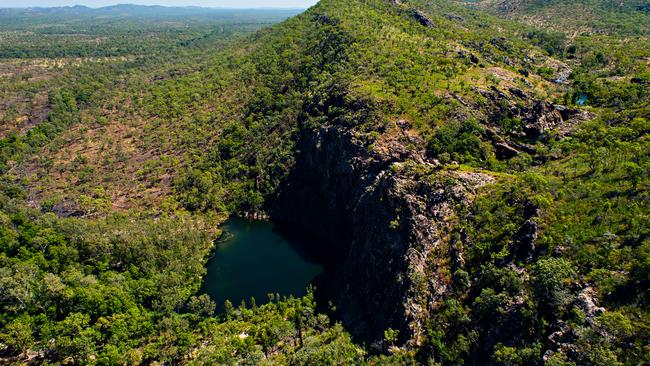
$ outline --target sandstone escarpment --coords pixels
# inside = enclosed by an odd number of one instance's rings
[[[426,161],[422,141],[411,131],[407,122],[399,121],[386,128],[378,138],[372,139],[350,127],[333,124],[303,130],[299,143],[296,165],[276,205],[274,218],[307,230],[319,238],[319,249],[334,258],[332,297],[340,317],[352,333],[368,341],[381,340],[384,330],[391,328],[400,330],[402,341],[417,345],[421,339],[424,321],[450,290],[450,268],[463,254],[451,249],[449,236],[456,219],[456,207],[469,205],[475,188],[493,181],[490,176],[480,173],[443,170],[435,161]]]

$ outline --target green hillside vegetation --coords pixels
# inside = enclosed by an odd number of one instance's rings
[[[522,60],[531,52],[543,63],[548,59],[541,51],[526,45],[527,38],[508,40],[502,49],[489,43],[498,34],[472,28],[444,16],[444,10],[465,12],[461,7],[430,9],[440,12],[439,21],[446,33],[423,27],[409,16],[410,10],[382,2],[352,3],[344,7],[325,4],[300,17],[259,33],[252,39],[232,46],[232,52],[206,56],[192,55],[191,62],[179,61],[169,68],[131,76],[127,87],[102,107],[104,115],[95,121],[118,120],[131,127],[119,141],[124,162],[115,161],[115,151],[108,150],[105,157],[87,156],[92,171],[99,174],[88,174],[90,181],[63,188],[78,198],[78,188],[86,195],[92,194],[83,188],[104,185],[114,201],[134,179],[143,185],[119,199],[129,201],[152,185],[163,190],[171,184],[179,194],[179,204],[191,210],[216,208],[225,204],[227,211],[246,211],[258,206],[273,192],[291,164],[291,152],[298,124],[325,117],[305,113],[331,113],[326,110],[305,111],[309,104],[328,103],[334,89],[352,102],[363,100],[347,118],[359,119],[353,113],[381,113],[374,120],[408,118],[423,135],[430,135],[436,126],[458,113],[484,118],[491,112],[480,92],[500,83],[529,90],[531,94],[546,98],[553,89],[550,81],[534,74],[538,69]],[[45,164],[36,161],[42,177],[79,172],[74,164],[79,144],[56,143],[62,148],[47,156]],[[89,127],[67,131],[61,140],[85,141],[90,146],[109,146],[116,132],[99,133],[117,127],[93,124]],[[477,113],[462,106],[458,99],[485,104]],[[471,27],[486,27],[496,19],[483,16]],[[127,177],[110,178],[115,171],[126,170]],[[533,73],[528,79],[518,74],[520,67]],[[141,170],[143,157],[156,159]],[[470,53],[489,65],[470,62]],[[506,55],[514,65],[508,67],[503,61]],[[498,21],[516,32],[515,25]],[[118,105],[130,105],[129,109],[114,109]],[[132,159],[140,160],[136,171]],[[174,180],[165,179],[174,170]],[[76,180],[70,177],[57,183]],[[377,126],[368,125],[368,133]],[[108,167],[97,166],[107,161]],[[206,154],[205,141],[210,145]],[[382,32],[372,32],[379,26]]]
[[[514,19],[518,19],[541,26],[550,27],[557,31],[566,31],[569,36],[581,32],[613,34],[626,36],[647,35],[650,30],[648,21],[650,12],[646,1],[640,0],[619,1],[615,0],[549,0],[517,0],[513,1],[491,0],[481,0],[471,2],[471,6],[477,6],[494,13]]]
[[[360,364],[636,365],[650,362],[649,304],[650,236],[649,216],[650,126],[648,14],[629,1],[623,10],[594,2],[579,2],[599,16],[569,28],[554,13],[568,11],[566,2],[522,3],[512,9],[485,12],[493,3],[474,6],[446,0],[322,0],[318,5],[293,18],[252,33],[270,18],[244,24],[200,23],[189,30],[121,19],[109,27],[118,33],[112,47],[89,47],[85,39],[55,42],[57,51],[38,45],[31,35],[14,34],[21,42],[0,41],[1,67],[18,68],[0,82],[3,105],[0,128],[0,352],[3,362],[23,364],[30,358],[46,364],[254,364],[269,365]],[[405,345],[398,331],[387,328],[379,345],[354,339],[332,314],[319,314],[312,293],[303,298],[281,298],[273,294],[268,305],[226,303],[224,314],[215,314],[215,303],[197,292],[219,223],[229,215],[268,210],[294,164],[299,133],[329,123],[350,127],[368,150],[379,149],[379,140],[403,119],[422,140],[432,167],[412,163],[415,177],[438,179],[448,171],[481,172],[497,181],[480,189],[474,203],[455,219],[459,225],[451,235],[465,254],[464,265],[449,276],[454,295],[435,309],[420,345]],[[523,117],[540,101],[562,105],[584,116],[569,132],[556,128],[532,138]],[[535,227],[537,248],[525,249],[520,230],[527,224]],[[41,58],[67,60],[60,66],[35,64]],[[141,40],[140,34],[154,31],[164,35],[154,40]],[[42,78],[24,76],[32,68],[45,71]],[[503,156],[502,144],[518,150],[513,156]],[[31,123],[15,122],[28,113]]]
[[[80,6],[59,8],[0,9],[0,32],[3,36],[3,41],[0,47],[0,58],[5,59],[20,58],[24,59],[45,58],[80,57],[86,58],[91,57],[145,56],[152,58],[158,57],[162,54],[171,55],[173,51],[215,36],[231,35],[236,32],[253,31],[263,26],[278,22],[296,14],[299,10],[275,10],[271,11],[249,10],[226,10],[199,8],[172,8],[119,5],[106,8],[93,9]]]

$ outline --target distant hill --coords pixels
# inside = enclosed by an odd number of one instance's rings
[[[100,8],[92,8],[80,5],[61,7],[2,8],[0,8],[0,19],[12,17],[17,21],[25,18],[48,17],[107,17],[155,19],[166,18],[228,18],[237,20],[254,19],[258,22],[262,18],[272,17],[276,19],[280,16],[287,17],[295,15],[303,10],[301,9],[237,9],[197,7],[193,6],[183,7],[150,6],[130,4],[119,4]]]

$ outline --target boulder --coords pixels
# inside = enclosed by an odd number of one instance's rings
[[[413,18],[419,22],[423,26],[431,28],[435,27],[435,23],[424,13],[418,10],[414,10],[412,13]]]

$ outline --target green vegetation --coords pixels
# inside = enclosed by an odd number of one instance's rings
[[[296,14],[297,10],[276,10],[272,11],[181,8],[150,7],[125,5],[94,9],[79,6],[64,8],[0,9],[0,31],[4,37],[0,49],[0,58],[5,59],[19,58],[28,59],[38,58],[89,57],[146,56],[150,58],[168,55],[191,45],[204,45],[216,36],[221,37],[244,31],[248,32],[256,30],[263,26],[278,22]]]
[[[647,34],[650,29],[648,22],[648,13],[647,2],[640,0],[617,1],[603,0],[571,0],[567,1],[557,0],[518,0],[503,2],[496,0],[476,0],[472,5],[482,8],[494,13],[516,19],[523,19],[528,22],[543,25],[565,32],[568,30],[601,33],[609,33],[626,36],[633,35]]]
[[[72,357],[76,363],[84,364],[91,361],[88,357],[96,357],[99,363],[124,362],[132,350],[141,346],[158,328],[157,324],[181,309],[189,297],[198,289],[200,277],[204,271],[203,262],[210,249],[210,222],[187,218],[168,218],[156,220],[118,215],[95,221],[79,219],[61,219],[50,213],[45,215],[26,209],[14,207],[8,197],[2,197],[2,245],[0,282],[2,287],[2,314],[3,329],[0,335],[3,344],[14,352],[37,351],[48,355],[48,359],[54,361]]]
[[[286,12],[191,12],[170,14],[167,9],[73,9],[29,16],[18,10],[0,10],[0,252],[0,363],[24,364],[29,357],[46,364],[302,364],[481,364],[490,361],[500,365],[636,365],[650,362],[649,260],[650,116],[648,14],[633,0],[613,9],[608,1],[522,1],[505,10],[489,0],[468,4],[451,1],[325,0],[301,15],[260,30],[291,15]],[[299,134],[329,122],[349,127],[370,151],[397,120],[409,121],[409,133],[422,139],[422,147],[404,141],[407,149],[421,149],[432,166],[416,167],[439,179],[449,169],[490,175],[497,181],[479,189],[472,204],[458,208],[457,226],[449,235],[463,254],[463,262],[448,272],[453,295],[436,304],[418,344],[403,345],[404,332],[386,328],[381,344],[357,344],[341,324],[317,312],[313,295],[295,299],[272,295],[268,305],[226,303],[224,314],[215,314],[212,299],[197,293],[216,228],[228,215],[265,211],[293,167]],[[536,135],[527,132],[540,117],[535,110],[557,103],[567,107],[545,112],[554,117],[566,110],[586,118],[566,119]],[[580,23],[557,13],[579,15],[582,8],[593,9]],[[404,225],[398,217],[389,226],[394,232]],[[426,16],[428,26],[413,15]]]

